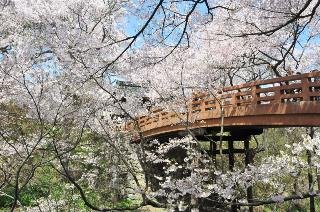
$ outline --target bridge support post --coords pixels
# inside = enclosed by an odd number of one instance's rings
[[[308,172],[308,177],[309,191],[312,192],[313,190],[313,178],[312,171],[309,167]],[[314,196],[310,196],[309,206],[310,210],[310,212],[315,212],[315,203]],[[311,165],[312,161],[312,152],[309,150],[307,150],[307,161],[309,166]],[[309,135],[311,138],[311,140],[314,136],[314,128],[312,127],[310,127]]]
[[[234,156],[234,148],[233,141],[229,140],[228,143],[228,149],[229,165],[229,170],[232,171],[233,171],[234,167],[234,161],[235,163]]]
[[[251,150],[250,149],[250,145],[249,140],[250,142],[250,137],[248,137],[248,138],[244,140],[245,157],[245,165],[247,169],[248,165],[252,163],[253,159],[253,155]],[[252,186],[249,186],[247,189],[247,199],[248,203],[252,202],[253,198],[253,190]],[[250,212],[253,212],[253,206],[250,206],[249,209]]]
[[[214,163],[214,164],[216,168],[216,154],[217,146],[216,141],[211,140],[210,143],[210,147],[211,157]]]
[[[253,149],[249,146],[250,139],[252,135],[259,135],[264,131],[260,128],[248,128],[250,129],[232,130],[228,131],[229,135],[223,135],[222,137],[218,135],[206,135],[208,136],[198,135],[197,139],[204,141],[210,137],[210,146],[207,152],[216,163],[219,159],[223,160],[223,158],[216,158],[220,154],[227,155],[228,159],[228,167],[230,171],[233,171],[235,166],[235,154],[243,154],[245,157],[245,165],[247,168],[249,164],[253,163],[254,153]],[[246,191],[248,204],[253,202],[253,187],[249,186]],[[235,212],[241,209],[237,204],[237,200],[236,199],[231,202],[230,211]],[[220,141],[227,142],[227,149],[222,149],[218,148],[218,142]],[[244,144],[242,148],[237,148],[238,145],[235,145],[235,142],[240,142]],[[253,206],[249,208],[249,212],[253,212]],[[227,167],[223,167],[219,167],[223,170]]]
[[[235,163],[234,156],[234,144],[232,140],[229,140],[228,143],[228,149],[229,165],[229,170],[232,171],[234,170],[234,161]],[[238,208],[237,205],[232,204],[231,207],[231,212],[236,212]],[[235,202],[236,202],[236,200],[232,201]]]

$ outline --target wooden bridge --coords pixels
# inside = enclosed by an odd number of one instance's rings
[[[218,154],[228,154],[229,170],[233,171],[235,164],[235,154],[245,154],[245,158],[244,162],[246,167],[253,162],[253,158],[256,150],[250,147],[250,136],[262,133],[264,128],[287,127],[303,127],[320,126],[320,71],[313,71],[309,73],[289,76],[265,80],[261,80],[230,87],[225,87],[220,94],[214,94],[217,92],[210,92],[194,94],[187,104],[187,109],[185,113],[181,113],[159,109],[152,110],[148,115],[141,116],[137,118],[136,122],[129,122],[126,126],[126,130],[139,130],[145,138],[150,139],[157,138],[165,141],[169,138],[187,134],[190,130],[197,137],[199,141],[205,142],[209,141],[211,147],[204,149],[215,161]],[[163,174],[162,167],[149,165],[149,173]],[[253,203],[253,186],[249,186],[246,190],[248,203]],[[217,149],[217,145],[218,141],[227,141],[227,149]],[[229,131],[229,135],[223,133],[218,136],[215,132],[221,131],[221,126],[225,127],[223,132]],[[234,143],[238,141],[243,142],[243,148],[240,147],[234,148]],[[160,183],[158,179],[151,177],[152,185],[159,185]],[[229,210],[237,212],[238,208],[235,203]],[[174,157],[181,157],[180,153],[176,153]],[[248,210],[253,211],[252,205]]]
[[[214,95],[208,92],[204,93],[194,94],[188,104],[186,113],[180,113],[158,109],[154,110],[148,115],[138,117],[137,122],[142,133],[146,137],[154,137],[165,134],[186,131],[186,129],[196,129],[217,128],[223,125],[226,129],[239,128],[250,128],[293,127],[320,126],[320,71],[313,71],[308,73],[277,78],[265,80],[260,80],[230,87],[225,87],[220,94]],[[127,129],[133,129],[133,123],[127,123]]]

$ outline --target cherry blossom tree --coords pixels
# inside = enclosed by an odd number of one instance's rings
[[[66,191],[76,192],[72,201],[80,200],[90,209],[101,211],[125,208],[106,204],[114,197],[104,197],[109,193],[128,189],[127,193],[137,193],[142,197],[139,203],[125,209],[133,209],[146,204],[162,205],[152,197],[165,197],[165,203],[174,208],[197,208],[198,200],[214,201],[224,205],[236,204],[246,206],[253,204],[244,200],[242,191],[254,183],[261,183],[273,186],[275,193],[259,203],[271,203],[319,194],[310,188],[294,196],[284,197],[282,184],[278,180],[283,176],[295,176],[309,168],[319,169],[317,151],[318,136],[312,138],[305,137],[302,143],[280,155],[267,157],[263,163],[230,172],[221,172],[215,168],[194,137],[175,139],[158,145],[157,151],[148,149],[148,141],[140,134],[140,145],[130,145],[131,134],[123,131],[124,122],[129,120],[135,123],[135,117],[149,112],[150,105],[180,112],[186,112],[189,98],[196,91],[217,93],[220,87],[247,81],[285,75],[295,71],[303,72],[319,66],[319,1],[254,1],[242,0],[237,2],[228,0],[214,1],[144,1],[100,0],[42,1],[0,0],[0,98],[1,123],[0,132],[1,149],[0,154],[0,193],[12,199],[11,210],[23,206],[20,201],[22,190],[34,181],[39,170],[50,167],[62,180],[66,180]],[[162,188],[151,192],[153,180],[148,171],[152,163],[163,165],[165,171],[157,177]],[[37,203],[39,207],[64,207],[65,202],[48,196]],[[132,85],[122,88],[109,82],[112,75],[131,81]],[[171,150],[180,147],[185,154],[178,164],[169,156]],[[314,164],[307,163],[302,155],[307,150],[313,154]],[[10,186],[14,188],[13,195],[9,195],[4,190]],[[137,26],[131,26],[126,23],[129,19],[136,20]],[[120,186],[118,181],[123,173],[128,173]],[[125,27],[132,28],[130,33]]]
[[[118,49],[116,44],[110,46],[115,38],[121,38],[123,33],[116,28],[124,14],[123,2],[72,1],[72,2],[59,1],[52,2],[42,1],[30,3],[22,1],[8,1],[3,4],[1,14],[1,32],[1,40],[2,52],[0,68],[1,72],[1,105],[2,111],[1,148],[1,175],[3,179],[1,183],[1,193],[13,199],[10,205],[12,212],[18,206],[23,206],[20,202],[21,193],[33,180],[38,171],[48,167],[56,171],[62,180],[66,179],[78,194],[75,198],[81,199],[86,206],[94,210],[106,210],[119,207],[107,205],[110,192],[121,189],[115,187],[122,174],[129,172],[129,178],[137,184],[131,187],[131,192],[138,190],[143,191],[144,185],[138,180],[136,174],[140,171],[139,164],[132,162],[133,150],[121,138],[120,127],[117,120],[112,119],[112,114],[127,112],[121,105],[118,89],[113,86],[104,78],[92,79],[92,75],[97,73],[101,74],[102,67],[117,54]],[[13,186],[14,192],[12,196],[5,193],[6,189]],[[103,85],[104,90],[97,85],[98,80],[100,86]],[[124,190],[129,185],[124,183]],[[54,201],[49,196],[47,201]],[[91,196],[95,196],[94,203]],[[43,205],[43,202],[34,204]],[[125,181],[129,180],[126,175]]]

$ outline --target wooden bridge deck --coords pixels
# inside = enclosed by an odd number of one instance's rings
[[[165,111],[161,109],[153,110],[149,115],[138,117],[137,122],[142,133],[146,137],[152,137],[187,130],[185,129],[211,128],[220,127],[223,119],[223,126],[227,128],[237,128],[241,127],[254,128],[289,127],[320,126],[320,71],[315,71],[305,74],[288,76],[266,80],[259,80],[248,83],[230,87],[225,87],[222,93],[216,96],[206,93],[202,93],[192,96],[188,105],[188,113],[180,113],[169,111]],[[126,125],[126,129],[133,129],[135,123],[131,122]]]

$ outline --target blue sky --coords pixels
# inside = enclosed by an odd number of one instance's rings
[[[132,36],[136,34],[146,22],[146,20],[142,20],[138,18],[134,11],[132,11],[129,7],[127,10],[127,15],[125,23],[124,29],[128,36]],[[176,44],[177,41],[180,37],[183,27],[183,25],[179,26],[176,31],[166,40],[167,44]],[[191,7],[193,3],[183,2],[179,3],[176,3],[177,8],[182,12],[180,13],[185,13],[190,10],[190,6]],[[144,2],[143,6],[139,10],[143,12],[145,11],[149,12],[149,16],[150,15],[153,9],[154,7],[155,9],[155,4],[149,4],[145,2]],[[206,7],[204,3],[200,3],[202,4],[198,4],[196,10],[200,13],[206,16],[207,12],[207,11]],[[149,26],[145,31],[145,33],[150,33],[152,37],[153,32],[152,29],[154,29],[152,21],[150,24],[149,22]],[[143,39],[141,35],[140,37],[136,42],[134,46],[135,47],[140,48],[143,43]],[[154,20],[159,21],[163,16],[163,14],[158,11],[158,12],[153,19]],[[165,35],[167,35],[170,30],[170,27],[167,27],[167,31],[166,29]]]

